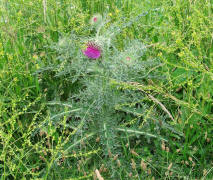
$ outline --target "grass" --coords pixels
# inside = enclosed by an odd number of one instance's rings
[[[179,179],[213,179],[213,135],[213,99],[212,26],[212,0],[195,1],[171,0],[154,1],[106,0],[81,0],[77,1],[63,0],[34,1],[26,0],[1,0],[0,5],[0,171],[1,179],[99,179]],[[87,41],[92,39],[99,42],[103,51],[102,58],[96,61],[91,61],[82,55],[81,50]],[[99,35],[89,22],[92,16],[98,13],[106,18],[106,23],[101,29]],[[124,61],[126,57],[135,60],[130,62]]]

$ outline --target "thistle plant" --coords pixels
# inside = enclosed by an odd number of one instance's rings
[[[91,25],[96,31],[92,38],[80,38],[74,35],[62,37],[59,43],[53,45],[52,49],[56,51],[58,55],[58,64],[51,65],[55,79],[63,79],[63,84],[56,87],[53,94],[46,95],[51,99],[49,111],[53,121],[54,126],[63,128],[72,127],[73,130],[68,130],[68,136],[61,145],[64,153],[68,154],[74,149],[79,147],[82,152],[82,144],[74,146],[77,139],[82,140],[89,135],[100,138],[101,157],[111,159],[106,166],[113,172],[110,176],[114,178],[118,177],[118,173],[115,169],[115,164],[113,161],[112,155],[118,154],[122,155],[122,147],[121,140],[124,134],[135,134],[137,137],[142,135],[148,143],[153,143],[154,139],[158,141],[168,141],[160,134],[162,129],[169,126],[165,121],[169,115],[159,113],[153,102],[150,103],[150,100],[145,92],[132,89],[128,86],[140,83],[148,83],[148,79],[156,82],[159,78],[163,79],[163,75],[159,74],[160,61],[156,58],[150,59],[146,59],[147,45],[136,39],[135,40],[125,39],[124,42],[125,46],[122,51],[116,48],[115,41],[117,35],[122,31],[120,26],[117,30],[114,23],[108,29],[104,26],[109,22],[106,17],[102,18],[100,15],[96,15],[90,20]],[[57,157],[52,166],[57,166],[58,160],[62,158],[62,153],[58,152],[55,157]],[[123,29],[131,25],[133,20],[123,25]],[[158,123],[152,124],[157,119],[161,119],[163,125]],[[59,104],[66,104],[66,108]],[[68,90],[64,83],[68,84]],[[38,72],[45,72],[45,69]],[[149,70],[153,68],[156,70]]]

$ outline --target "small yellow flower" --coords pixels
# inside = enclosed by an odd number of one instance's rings
[[[35,53],[33,56],[34,61],[35,60],[39,59],[38,58],[38,57]]]
[[[182,51],[179,53],[178,54],[179,57],[183,57],[184,56],[184,52]]]
[[[3,50],[1,51],[0,49],[0,56],[3,56],[4,55],[4,51]]]
[[[39,65],[37,63],[36,65],[36,69],[39,69]]]
[[[14,57],[10,54],[7,54],[8,58],[8,60],[12,60],[13,58]]]
[[[107,14],[110,16],[112,16],[112,13]]]
[[[171,34],[174,36],[176,35],[176,32],[174,31],[173,30]]]
[[[176,42],[176,44],[180,45],[182,43],[181,39],[177,39]]]
[[[158,55],[160,58],[162,56],[162,52],[161,51]]]
[[[17,15],[19,16],[19,17],[23,15],[21,11],[19,11]]]

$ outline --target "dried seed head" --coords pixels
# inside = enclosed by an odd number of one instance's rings
[[[104,168],[104,164],[102,164],[99,171],[102,172]]]
[[[135,159],[131,159],[132,163],[131,162],[132,169],[136,170],[134,169],[136,169],[136,164],[134,160]]]
[[[162,120],[159,120],[159,124],[162,128],[163,122],[162,124]]]
[[[93,173],[93,180],[97,180],[97,177],[95,173]]]
[[[141,169],[145,171],[146,171],[147,167],[147,165],[142,159],[141,162]]]
[[[208,134],[206,130],[205,135],[205,139],[207,139],[207,136]]]
[[[82,146],[85,146],[85,144],[83,140],[81,140],[80,143]]]
[[[132,177],[132,172],[130,172],[128,176],[131,177]]]
[[[46,157],[47,153],[44,149],[43,151],[43,152]]]
[[[179,153],[180,151],[180,149],[177,149],[176,152]]]
[[[166,147],[166,152],[169,152],[169,147]]]
[[[203,171],[203,176],[206,176],[207,172],[207,170],[205,168]]]
[[[182,160],[181,163],[184,164],[184,160]]]
[[[45,52],[41,52],[40,54],[40,58],[41,57],[45,56]]]
[[[171,176],[172,176],[173,172],[172,171],[168,174]]]
[[[39,135],[42,136],[46,133],[44,131],[40,131]]]
[[[195,146],[193,149],[194,153],[199,149]]]
[[[50,150],[51,147],[51,143],[50,145],[49,139],[46,143],[46,144]]]
[[[107,168],[104,168],[103,171],[105,173],[108,171]]]
[[[151,169],[149,167],[148,172],[148,174],[151,175]]]
[[[97,137],[96,140],[97,143],[100,142],[100,137]]]
[[[179,117],[178,122],[180,124],[182,124],[182,121]]]
[[[110,158],[112,158],[112,154],[109,148],[108,150],[108,154]]]
[[[131,154],[136,155],[134,156],[139,156],[134,150],[133,148],[131,151],[130,149]]]
[[[165,145],[164,141],[162,141],[161,148],[164,152],[166,148]]]
[[[170,170],[172,166],[172,163],[170,163],[169,167],[168,165],[168,170]]]
[[[193,161],[192,158],[192,157],[187,158],[190,160],[188,161],[192,161],[191,162]]]
[[[121,165],[120,160],[117,160],[117,165],[120,169]]]
[[[182,87],[179,87],[174,91],[179,92],[180,92],[181,89],[182,91]]]
[[[40,159],[45,162],[45,158],[43,156],[39,156]]]
[[[119,154],[115,155],[113,159],[114,161],[117,160],[118,156],[118,155]]]
[[[97,175],[98,180],[104,180],[104,178],[103,178],[97,168],[95,171],[96,177]]]
[[[80,165],[82,165],[82,161],[84,160],[79,160],[78,163]]]
[[[77,163],[77,168],[80,173],[81,170],[79,163],[78,165]]]
[[[128,142],[125,146],[126,146],[127,149],[129,146]]]
[[[76,155],[76,151],[73,150],[72,152],[75,157]]]
[[[195,162],[192,162],[192,167],[194,167],[196,165]]]

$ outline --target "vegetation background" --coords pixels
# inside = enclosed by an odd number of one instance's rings
[[[212,0],[159,0],[58,0],[0,0],[0,175],[1,179],[100,179],[176,179],[213,179],[213,60],[213,17]],[[100,42],[103,53],[101,60],[93,61],[83,56],[81,51],[87,41],[92,39]],[[90,23],[91,17],[97,13],[102,15],[104,24],[98,36],[95,29]],[[133,61],[127,63],[126,56]]]

